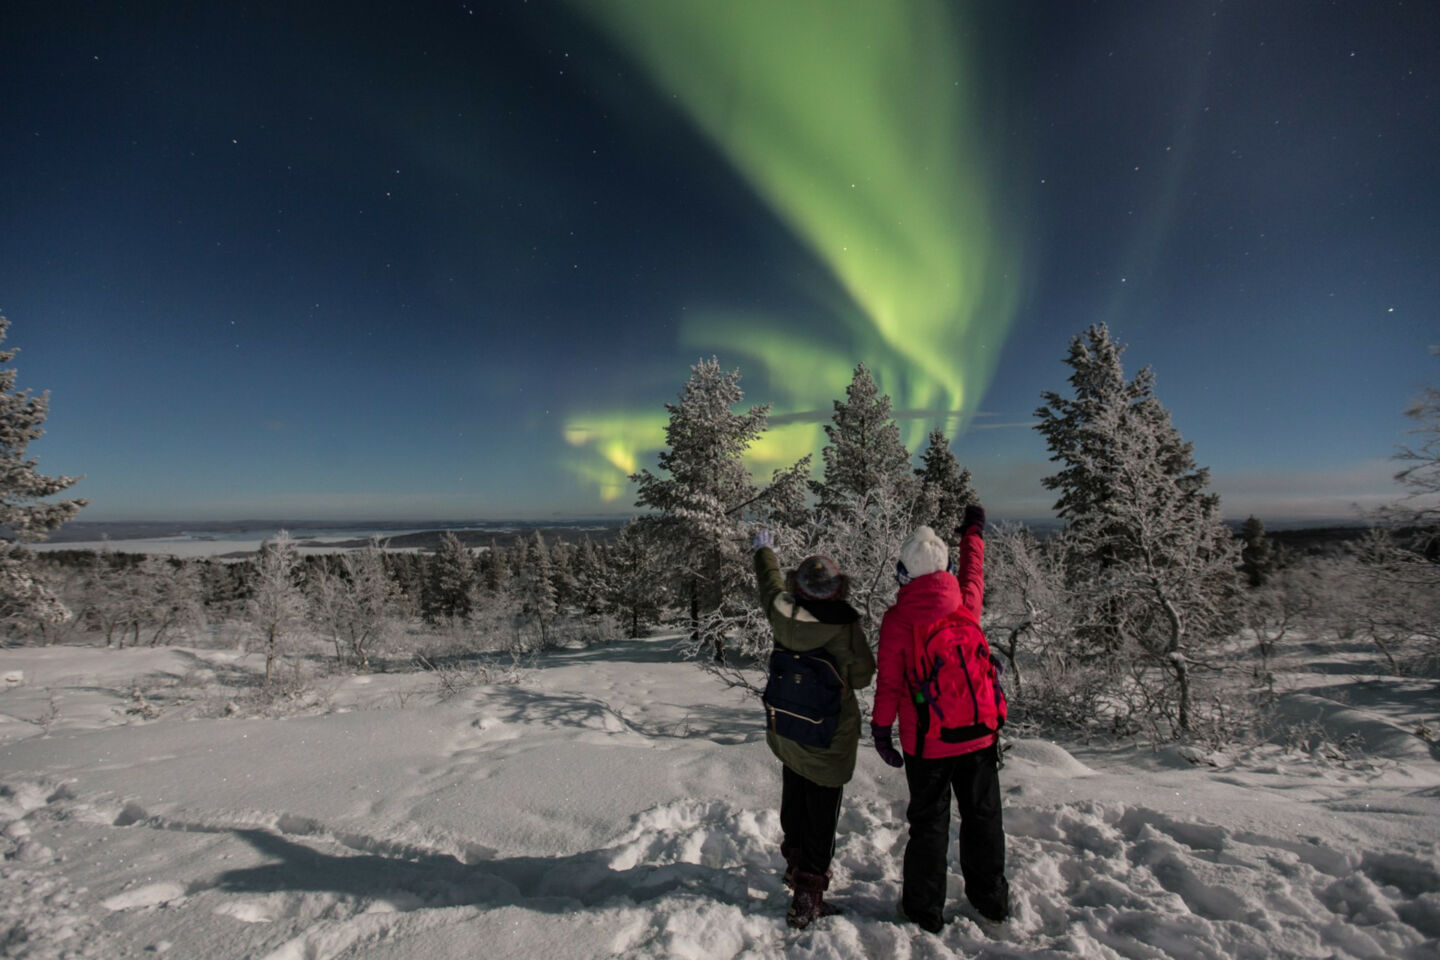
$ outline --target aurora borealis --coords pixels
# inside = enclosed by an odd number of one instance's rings
[[[305,5],[55,4],[26,0],[8,6],[0,43],[0,135],[7,145],[0,219],[0,312],[9,317],[21,387],[52,391],[48,435],[31,448],[46,473],[86,474],[87,519],[611,516],[633,510],[629,472],[653,464],[671,402],[700,356],[740,370],[747,403],[770,403],[772,426],[748,458],[760,476],[820,449],[823,423],[861,360],[893,400],[906,442],[917,452],[930,428],[942,425],[997,516],[1045,517],[1047,452],[1029,424],[1041,390],[1062,388],[1068,337],[1100,319],[1128,346],[1127,370],[1153,365],[1159,394],[1234,516],[1341,517],[1392,492],[1390,453],[1407,437],[1403,409],[1436,372],[1440,203],[1429,170],[1440,151],[1440,7],[1394,2],[1304,8],[1279,0],[1182,4],[816,0],[556,0],[348,5],[342,13]]]
[[[779,317],[755,318],[716,312],[690,320],[681,334],[685,344],[757,362],[772,386],[774,413],[821,412],[843,392],[857,360],[865,360],[901,410],[932,411],[908,424],[907,439],[913,448],[929,429],[925,419],[962,429],[985,387],[1014,310],[1021,265],[999,228],[1000,185],[980,149],[987,135],[973,107],[980,94],[954,5],[935,2],[884,4],[861,2],[777,4],[763,0],[722,4],[589,3],[582,5],[641,63],[659,90],[671,92],[683,112],[825,268],[846,297],[814,305],[823,322],[845,333],[824,340]],[[795,421],[775,429],[754,460],[775,467],[817,450],[823,439],[815,423]],[[655,433],[637,428],[630,437],[600,428],[595,442],[611,445],[606,460],[633,473],[633,442]],[[805,355],[806,377],[784,376],[796,353]],[[654,423],[640,415],[628,424]]]

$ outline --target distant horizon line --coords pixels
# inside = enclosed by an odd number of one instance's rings
[[[182,519],[150,518],[107,519],[75,518],[55,531],[88,527],[121,527],[125,526],[205,529],[362,529],[367,527],[423,529],[442,529],[475,526],[524,525],[571,526],[588,523],[622,523],[634,518],[651,514],[632,511],[621,513],[596,513],[543,516],[510,516],[472,517],[463,519],[430,517],[375,518],[371,517],[321,518],[259,516],[228,519],[191,517]],[[1367,525],[1363,518],[1347,515],[1258,518],[1269,527],[1362,527]],[[1055,516],[998,514],[992,510],[989,520],[1017,522],[1028,525],[1059,525],[1065,522]],[[1223,522],[1238,524],[1257,514],[1248,512],[1243,516],[1225,516]]]

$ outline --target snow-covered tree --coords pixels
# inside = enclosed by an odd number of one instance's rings
[[[1267,582],[1275,563],[1275,554],[1273,542],[1266,536],[1263,522],[1252,515],[1244,523],[1241,533],[1241,572],[1245,575],[1248,585],[1253,588],[1261,587]]]
[[[249,606],[252,627],[257,631],[264,643],[266,655],[264,685],[269,690],[275,664],[292,632],[302,623],[306,612],[305,596],[298,581],[299,556],[293,540],[286,531],[280,530],[276,536],[263,542],[253,570]]]
[[[627,523],[607,551],[603,581],[599,591],[603,611],[621,623],[630,637],[641,636],[645,628],[658,623],[667,597],[668,585],[654,538],[656,523],[642,518]]]
[[[536,530],[526,548],[527,561],[522,583],[524,611],[539,628],[541,647],[547,646],[550,641],[550,630],[559,611],[551,553],[540,531]]]
[[[743,401],[739,371],[722,372],[716,357],[695,364],[677,403],[667,403],[666,448],[659,454],[660,475],[643,469],[630,477],[638,486],[636,506],[656,510],[666,531],[669,568],[677,572],[689,599],[692,641],[701,643],[701,618],[706,615],[737,612],[753,602],[753,576],[749,564],[749,539],[743,525],[748,516],[763,513],[762,499],[741,458],[764,430],[769,406],[754,407],[742,414],[732,409]],[[715,660],[724,660],[724,635],[718,632],[711,638]]]
[[[1402,445],[1394,458],[1407,465],[1394,475],[1405,495],[1378,511],[1377,522],[1352,566],[1350,578],[1360,584],[1358,602],[1352,606],[1361,614],[1356,628],[1375,644],[1395,672],[1440,676],[1440,387],[1427,387],[1404,414],[1417,424],[1411,431],[1421,439],[1415,446]],[[1432,354],[1440,357],[1440,348],[1432,348]]]
[[[971,471],[967,468],[962,468],[950,448],[950,442],[943,430],[937,428],[929,434],[927,446],[921,457],[921,465],[915,472],[920,482],[920,490],[916,502],[914,522],[930,526],[948,540],[960,524],[966,506],[980,501],[973,486]]]
[[[1409,527],[1420,551],[1432,561],[1440,561],[1440,386],[1428,386],[1405,412],[1405,416],[1416,423],[1411,432],[1420,438],[1418,444],[1400,446],[1394,458],[1407,466],[1396,473],[1395,480],[1406,493],[1401,500],[1384,511],[1385,517],[1392,525]],[[1432,354],[1440,357],[1440,347],[1432,347]]]
[[[606,553],[587,535],[575,549],[571,569],[574,586],[574,601],[584,613],[592,615],[601,613],[603,606],[603,586],[608,576]]]
[[[442,534],[436,554],[429,560],[429,577],[426,585],[424,611],[430,621],[464,618],[471,614],[475,581],[475,568],[472,556],[453,532],[447,531]]]
[[[507,550],[492,538],[488,547],[477,559],[477,573],[481,585],[487,594],[494,596],[508,592],[512,578],[510,557]]]
[[[393,600],[397,613],[402,616],[413,616],[422,614],[426,591],[427,575],[426,557],[416,552],[387,551],[383,554],[387,574],[395,585],[396,591]]]
[[[1205,657],[1235,626],[1236,543],[1222,521],[1218,494],[1207,493],[1208,471],[1195,465],[1191,444],[1184,442],[1154,394],[1154,376],[1148,366],[1127,382],[1121,363],[1122,350],[1102,323],[1072,338],[1068,358],[1073,397],[1046,391],[1037,426],[1062,469],[1042,482],[1061,494],[1054,509],[1066,521],[1073,552],[1066,562],[1072,590],[1080,592],[1082,634],[1119,666],[1129,669],[1142,698],[1146,722],[1167,722],[1175,732],[1189,732],[1193,720],[1195,667],[1217,667]]]
[[[378,538],[372,538],[363,549],[346,553],[337,558],[323,558],[309,580],[312,619],[332,637],[338,663],[343,663],[346,651],[358,669],[367,671],[371,653],[390,627],[396,612],[397,586],[387,573],[384,548]]]
[[[880,393],[878,386],[864,363],[860,363],[855,370],[844,401],[835,400],[832,422],[823,427],[829,443],[822,451],[823,479],[811,483],[821,513],[853,509],[860,502],[880,490],[893,492],[897,499],[909,501],[918,489],[918,481],[911,469],[911,458],[901,439],[899,429],[893,418],[890,396]]]
[[[24,632],[43,624],[64,622],[71,612],[36,578],[29,553],[21,544],[43,540],[48,533],[71,519],[88,502],[81,498],[48,502],[44,500],[71,487],[79,478],[63,476],[51,477],[39,474],[36,460],[26,457],[28,445],[44,434],[42,427],[48,413],[48,391],[36,396],[29,390],[15,390],[17,370],[13,367],[0,369],[0,627],[9,632]],[[0,364],[10,364],[18,350],[0,350]],[[10,323],[0,316],[0,343],[4,342]]]
[[[101,562],[97,571],[99,579],[91,599],[91,608],[105,633],[107,647],[114,642],[118,649],[123,649],[128,635],[133,646],[139,644],[141,628],[150,621],[155,600],[154,566],[147,570],[143,558],[136,555],[116,554],[107,551],[101,554]]]
[[[823,478],[810,484],[816,499],[814,522],[803,535],[802,554],[816,552],[830,556],[851,579],[851,602],[863,615],[867,629],[873,631],[895,594],[894,565],[901,543],[913,527],[920,482],[892,415],[891,397],[882,393],[863,362],[856,367],[844,400],[835,400],[832,422],[823,427],[829,442],[822,451]]]
[[[172,631],[198,627],[204,624],[205,620],[199,567],[195,563],[150,555],[141,562],[138,573],[148,598],[146,619],[153,630],[150,646],[156,646]]]

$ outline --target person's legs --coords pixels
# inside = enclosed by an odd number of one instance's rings
[[[1006,919],[1009,913],[1009,887],[1004,874],[1005,844],[996,748],[987,748],[958,758],[952,781],[961,819],[959,860],[967,898],[985,918],[997,922]]]
[[[781,852],[786,864],[786,868],[783,879],[786,886],[793,886],[794,874],[798,867],[800,844],[804,821],[803,802],[804,778],[786,766],[782,765],[782,794],[780,808],[780,819],[782,830]]]
[[[797,865],[800,871],[821,875],[828,874],[834,849],[843,788],[824,786],[813,782],[797,774],[793,774],[799,782],[800,805],[801,813],[797,833],[791,835],[793,843],[798,845],[799,857]]]
[[[782,829],[786,830],[786,848],[795,854],[794,870],[786,872],[795,890],[786,922],[801,929],[820,917],[840,912],[824,901],[823,893],[828,887],[842,792],[842,788],[824,786],[810,781],[787,767],[785,786],[790,795],[791,822],[787,828],[782,812]],[[782,797],[782,810],[786,805]]]
[[[904,856],[901,908],[905,916],[927,930],[938,931],[943,925],[943,910],[946,898],[947,859],[952,760],[948,758],[933,760],[916,758],[907,754],[903,760],[911,798],[906,813],[909,824],[909,837]]]

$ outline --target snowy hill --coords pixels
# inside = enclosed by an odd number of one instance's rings
[[[548,654],[512,683],[471,686],[446,699],[432,674],[337,676],[298,698],[289,717],[224,716],[237,672],[259,669],[258,657],[218,650],[67,647],[0,649],[0,952],[13,957],[355,958],[474,957],[1301,957],[1433,958],[1440,955],[1440,776],[1433,746],[1413,734],[1414,720],[1433,708],[1435,687],[1317,673],[1288,693],[1285,707],[1329,745],[1364,736],[1364,759],[1270,746],[1240,757],[1015,741],[1002,775],[1016,916],[1001,928],[982,926],[963,900],[953,871],[948,926],[938,938],[894,921],[904,830],[905,780],[865,748],[841,818],[833,891],[846,913],[798,933],[785,927],[778,820],[779,768],[764,745],[757,707],[672,657],[666,638]],[[1367,705],[1336,699],[1337,680]]]

